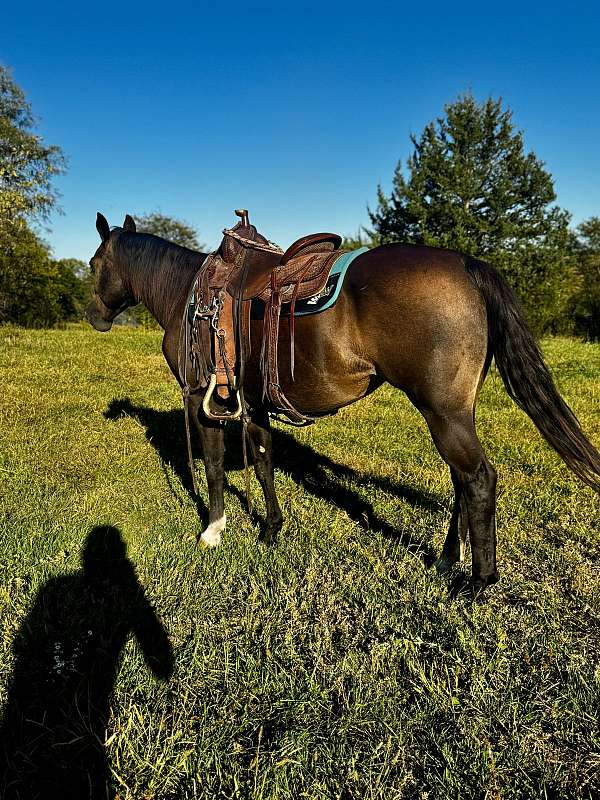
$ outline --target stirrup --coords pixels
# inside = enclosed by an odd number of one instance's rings
[[[234,390],[237,403],[237,408],[232,412],[221,414],[215,414],[210,409],[210,400],[216,387],[216,373],[213,371],[203,400],[202,407],[203,411],[207,418],[216,421],[222,422],[239,419],[242,413],[242,405],[239,390]]]

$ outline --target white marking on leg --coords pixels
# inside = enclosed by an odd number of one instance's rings
[[[265,453],[266,451],[265,447],[261,445],[259,446],[259,450],[261,453]]]
[[[212,548],[216,547],[220,544],[222,531],[225,529],[226,523],[226,515],[223,515],[221,518],[209,524],[203,533],[201,534],[200,539],[207,547]]]
[[[461,537],[460,539],[459,560],[461,564],[464,564],[466,553],[466,540]]]

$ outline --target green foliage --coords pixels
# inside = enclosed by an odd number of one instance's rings
[[[77,321],[83,318],[85,308],[90,299],[93,286],[93,280],[88,266],[83,261],[71,258],[52,261],[57,271],[57,283],[58,301],[61,312],[61,320],[68,321]]]
[[[144,305],[140,304],[133,308],[126,310],[130,313],[125,312],[126,316],[123,317],[123,321],[133,320],[133,325],[138,325],[145,330],[156,330],[160,329],[160,325]],[[117,323],[122,322],[118,318]]]
[[[26,326],[50,326],[62,321],[80,319],[86,293],[83,264],[74,260],[52,261],[48,248],[27,223],[33,218],[44,219],[56,202],[56,194],[52,186],[52,178],[65,170],[65,160],[61,150],[57,146],[47,145],[34,133],[35,119],[23,92],[14,82],[8,69],[0,65],[0,321],[11,322]]]
[[[55,325],[62,317],[62,312],[60,295],[61,271],[50,258],[48,247],[22,222],[11,226],[11,236],[5,235],[0,238],[0,322],[11,322],[26,326],[41,327]]]
[[[453,249],[488,260],[502,271],[519,294],[533,326],[538,332],[550,329],[567,296],[572,277],[568,255],[569,213],[553,205],[555,198],[552,176],[533,152],[525,153],[522,133],[514,130],[511,111],[503,108],[501,100],[490,99],[480,104],[468,93],[445,107],[445,115],[427,125],[420,137],[410,136],[414,149],[407,162],[407,171],[398,162],[390,197],[378,186],[378,206],[370,215],[375,234],[382,243],[395,241],[412,242]]]
[[[13,698],[14,653],[42,591],[81,574],[81,551],[92,527],[117,525],[145,594],[168,633],[175,655],[175,672],[167,682],[156,679],[135,634],[121,652],[118,667],[108,678],[80,659],[63,659],[68,691],[56,698],[70,709],[80,687],[114,680],[109,719],[100,741],[114,787],[85,795],[133,798],[297,800],[471,800],[600,797],[598,710],[600,703],[600,506],[597,495],[577,482],[510,400],[493,369],[483,387],[477,427],[503,487],[498,501],[500,582],[478,603],[449,599],[448,584],[418,555],[432,547],[438,554],[451,518],[452,483],[422,420],[403,394],[388,387],[304,430],[275,425],[276,484],[287,522],[277,545],[267,549],[257,541],[260,525],[246,511],[238,427],[228,427],[227,527],[221,547],[211,552],[197,547],[198,509],[207,507],[206,481],[201,480],[199,503],[190,495],[181,394],[160,353],[160,334],[119,327],[101,335],[82,325],[64,330],[30,331],[0,328],[0,475],[0,705]],[[31,644],[30,656],[51,654],[31,665],[31,710],[40,711],[58,676],[47,668],[52,655],[88,654],[84,632],[96,633],[119,597],[107,573],[105,585],[88,585],[91,604],[64,597],[71,619],[47,608],[47,626]],[[594,442],[599,443],[600,346],[553,338],[543,348],[563,393]],[[67,754],[90,740],[95,709],[85,701],[54,736],[53,756],[64,769],[64,798],[80,762],[69,762]],[[35,766],[40,742],[56,722],[52,717],[26,744],[22,757]],[[258,483],[252,478],[258,517],[265,515]],[[124,604],[119,623],[132,611]]]
[[[51,185],[52,177],[64,171],[65,159],[59,147],[45,144],[39,136],[34,133],[35,119],[23,92],[15,83],[8,69],[0,65],[0,236],[3,227],[16,219],[26,216],[38,216],[45,217],[56,202],[56,194]]]
[[[577,237],[575,243],[575,259],[578,282],[578,288],[572,299],[572,311],[576,332],[593,341],[600,341],[600,217],[594,216],[580,224],[577,228]]]
[[[195,250],[202,250],[203,246],[199,240],[197,230],[186,222],[177,219],[158,212],[153,212],[148,214],[135,216],[136,225],[139,232],[150,233],[182,246]]]
[[[76,259],[53,260],[46,244],[21,220],[13,223],[0,238],[0,322],[9,322],[27,327],[49,327],[65,321],[75,321],[81,319],[91,292],[89,270],[84,263]]]
[[[342,248],[348,250],[353,250],[365,247],[373,248],[379,244],[378,240],[373,236],[372,232],[361,227],[354,235],[349,235],[344,237],[342,243]]]

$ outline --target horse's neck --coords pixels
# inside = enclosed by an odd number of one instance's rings
[[[131,290],[138,303],[142,302],[165,331],[172,319],[181,317],[194,277],[208,254],[195,253],[191,257],[188,251],[165,241],[165,246],[155,258],[143,258],[143,265],[134,261],[135,255],[131,255],[126,270]]]

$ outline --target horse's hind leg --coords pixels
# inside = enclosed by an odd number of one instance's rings
[[[463,496],[466,506],[472,554],[472,579],[474,590],[478,591],[495,582],[498,577],[496,566],[496,530],[495,513],[496,491],[496,472],[484,453],[476,433],[472,410],[451,416],[441,415],[431,411],[423,411],[428,424],[436,447],[453,471],[453,476],[461,490],[461,504]],[[451,530],[448,545],[450,552],[455,547]]]
[[[463,563],[465,559],[466,544],[468,532],[468,514],[465,494],[460,480],[454,468],[450,467],[451,476],[455,492],[455,497],[449,529],[441,555],[436,564],[437,570],[441,573],[448,572],[457,561]]]
[[[266,527],[261,537],[263,542],[267,544],[274,542],[283,524],[283,516],[278,501],[275,488],[271,430],[268,414],[263,411],[253,413],[251,421],[248,425],[248,431],[250,448],[254,463],[255,474],[260,484],[264,494],[266,507]]]

